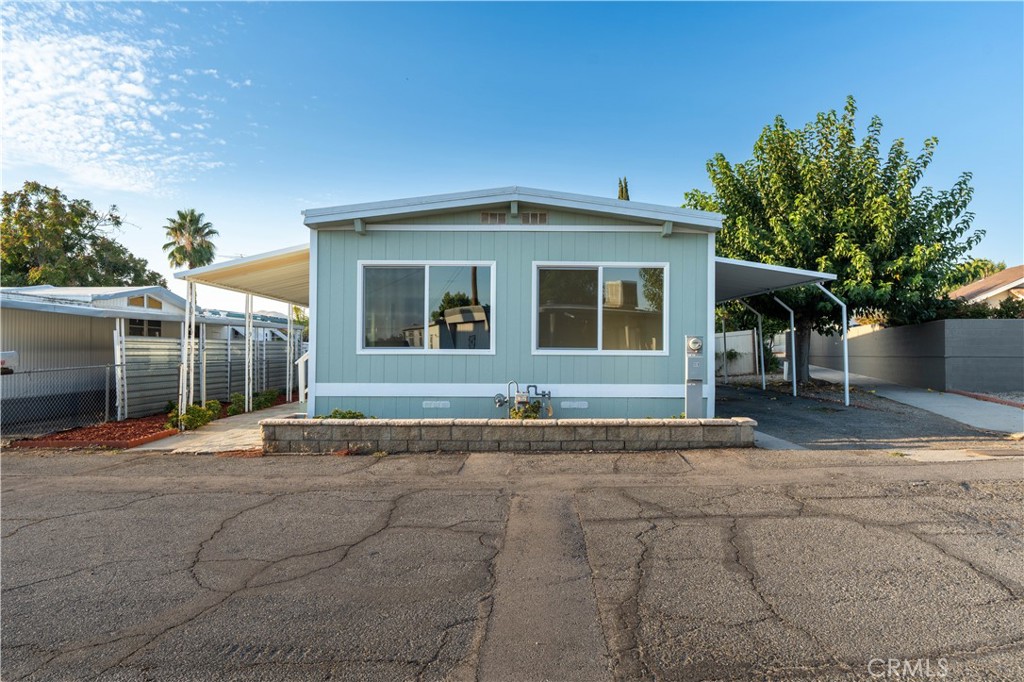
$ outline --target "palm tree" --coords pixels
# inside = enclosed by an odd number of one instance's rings
[[[186,265],[191,269],[211,264],[214,258],[215,247],[210,238],[219,234],[210,223],[205,221],[204,213],[198,213],[193,209],[177,210],[177,217],[168,219],[166,231],[169,242],[163,245],[163,249],[168,255],[169,264],[173,267],[179,267]]]

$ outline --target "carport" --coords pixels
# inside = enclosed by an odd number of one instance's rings
[[[188,301],[194,301],[191,288],[197,283],[246,294],[246,335],[251,333],[252,297],[257,296],[303,307],[310,307],[310,246],[302,244],[178,273],[174,277],[185,280],[190,288]],[[762,389],[766,388],[762,321],[763,313],[750,306],[747,299],[801,286],[813,285],[841,307],[844,357],[844,404],[849,405],[849,379],[847,341],[848,319],[846,304],[825,288],[824,284],[836,280],[835,274],[719,257],[714,258],[714,304],[739,301],[758,317],[757,335],[759,348],[757,363],[762,379]],[[794,311],[773,295],[773,300],[788,312],[790,320],[789,331],[790,337],[789,362],[793,368],[796,364],[795,321]],[[246,398],[247,409],[251,408],[252,384],[247,381]],[[191,368],[186,368],[183,355],[183,385],[189,382]],[[246,342],[247,367],[251,362],[251,339]],[[797,396],[796,373],[792,370],[792,395]],[[292,332],[291,314],[289,315],[289,336]],[[289,358],[289,367],[294,367],[295,358]],[[310,310],[311,320],[316,311]],[[189,403],[184,397],[180,404]]]
[[[253,366],[255,352],[253,329],[253,297],[257,296],[307,308],[309,299],[309,246],[300,245],[177,273],[175,277],[187,281],[186,334],[182,349],[179,392],[179,410],[192,403],[195,370],[192,351],[196,342],[196,322],[195,285],[201,284],[245,294],[245,411],[251,411],[254,387]],[[287,374],[286,380],[290,397],[296,361],[293,351],[294,324],[292,314],[289,310],[287,334],[288,339]]]

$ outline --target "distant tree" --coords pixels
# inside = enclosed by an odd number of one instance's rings
[[[169,241],[163,245],[163,250],[167,252],[169,264],[173,267],[186,266],[190,269],[212,264],[216,249],[210,238],[219,234],[213,227],[211,223],[206,221],[204,213],[197,213],[194,209],[178,210],[176,218],[169,218],[166,227],[166,235]]]
[[[122,220],[115,205],[104,213],[97,212],[89,201],[82,199],[70,199],[57,188],[45,186],[37,182],[27,181],[19,191],[3,192],[0,237],[0,283],[4,286],[24,286],[46,284],[57,286],[167,286],[161,274],[148,269],[148,261],[134,255],[108,235],[121,227]]]
[[[966,210],[973,194],[969,173],[963,173],[948,192],[916,187],[931,161],[938,140],[929,137],[917,158],[910,157],[901,138],[892,143],[886,158],[879,155],[882,120],[873,117],[860,144],[855,139],[856,101],[850,96],[841,117],[833,109],[802,128],[791,130],[780,116],[762,131],[749,161],[732,165],[719,153],[706,164],[714,192],[692,191],[686,194],[685,206],[724,213],[723,228],[716,240],[717,255],[834,273],[839,277],[829,288],[848,303],[851,312],[880,310],[888,324],[906,324],[932,319],[939,313],[944,286],[950,274],[985,233],[971,230],[972,214]],[[808,379],[808,351],[812,328],[830,334],[837,329],[836,307],[811,287],[779,293],[779,297],[795,310],[798,335],[798,380]]]
[[[446,310],[454,308],[473,305],[472,298],[463,292],[451,293],[453,292],[445,292],[442,297],[439,307],[432,314],[432,322],[438,322],[443,318]]]
[[[1002,261],[997,263],[987,259],[972,258],[968,261],[960,264],[951,272],[946,284],[947,290],[952,290],[982,279],[1006,269],[1006,263]]]
[[[628,180],[625,176],[619,179],[618,184],[618,194],[617,198],[620,200],[630,200],[629,193],[628,184]]]
[[[301,330],[301,337],[303,341],[309,341],[309,317],[307,312],[302,307],[293,305],[292,308],[292,318]]]

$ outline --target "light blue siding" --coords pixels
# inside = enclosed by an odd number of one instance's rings
[[[387,397],[383,398],[351,397],[325,397],[318,400],[318,413],[326,414],[335,409],[360,411],[365,415],[376,417],[439,419],[448,418],[481,418],[502,419],[508,416],[507,408],[496,408],[491,400],[484,398],[449,398],[441,396],[421,397]],[[554,417],[562,419],[585,418],[678,418],[683,409],[683,399],[622,398],[624,399],[573,397],[567,396],[554,399]],[[563,409],[559,407],[560,400],[585,400],[588,404],[588,409]],[[450,408],[423,408],[423,401],[448,400]]]
[[[349,231],[321,231],[317,233],[316,379],[318,384],[379,383],[500,383],[512,380],[525,384],[667,384],[679,386],[683,383],[684,335],[707,333],[707,235],[678,232],[667,238],[651,232],[371,231],[363,237]],[[440,260],[495,261],[494,354],[467,355],[429,354],[356,354],[361,321],[357,319],[357,265],[359,261]],[[579,262],[584,265],[611,262],[669,262],[668,291],[669,319],[666,334],[670,356],[532,355],[532,329],[533,263],[537,261]],[[422,398],[319,398],[315,410],[320,415],[336,407],[361,410],[382,417],[467,417],[498,416],[498,411],[481,399],[452,399],[452,410],[422,409]],[[591,410],[572,410],[560,417],[667,416],[682,411],[682,399],[591,399]]]

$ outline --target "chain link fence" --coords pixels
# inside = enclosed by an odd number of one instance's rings
[[[115,365],[98,365],[82,367],[26,370],[0,375],[0,432],[3,438],[30,437],[116,419]]]

